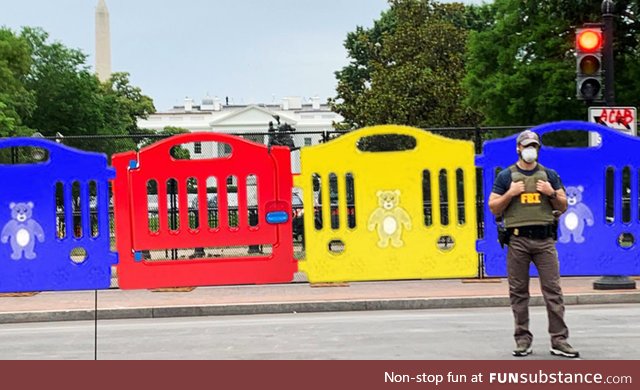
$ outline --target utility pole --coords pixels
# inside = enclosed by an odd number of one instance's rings
[[[614,33],[614,10],[615,4],[613,0],[603,0],[601,7],[603,26],[604,41],[603,52],[603,65],[605,73],[604,93],[605,102],[607,106],[615,106],[615,86],[614,53],[613,49]]]

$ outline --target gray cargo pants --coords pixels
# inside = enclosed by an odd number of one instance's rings
[[[538,271],[543,297],[546,304],[548,319],[548,329],[553,345],[568,338],[569,332],[564,319],[564,307],[563,296],[560,284],[559,266],[555,244],[553,238],[541,239],[532,239],[524,237],[518,237],[512,235],[509,242],[507,258],[509,289],[511,305],[515,321],[515,331],[514,335],[516,342],[523,340],[532,341],[533,336],[529,329],[529,274],[530,262],[534,263]]]

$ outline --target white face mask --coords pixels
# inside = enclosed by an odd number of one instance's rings
[[[525,162],[530,163],[532,163],[536,161],[538,157],[538,153],[536,148],[534,147],[528,147],[524,149],[523,149],[521,153],[522,158]]]

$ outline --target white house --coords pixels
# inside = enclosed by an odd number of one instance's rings
[[[183,128],[195,132],[200,131],[233,134],[246,134],[245,138],[260,143],[268,143],[268,137],[254,133],[266,133],[269,127],[269,122],[277,123],[273,116],[279,116],[281,124],[287,123],[297,129],[293,134],[294,145],[300,147],[318,144],[322,138],[321,131],[333,130],[333,124],[343,121],[342,116],[331,111],[327,104],[322,104],[319,97],[312,98],[305,102],[299,97],[285,97],[280,104],[260,104],[240,105],[228,104],[219,98],[205,97],[199,105],[189,98],[185,99],[184,105],[150,115],[148,119],[138,119],[138,127],[159,131],[168,126]],[[204,158],[219,157],[225,155],[224,144],[211,146],[199,144],[188,144],[183,146],[190,151],[191,158]],[[294,152],[292,158],[293,172],[299,172],[298,153]]]

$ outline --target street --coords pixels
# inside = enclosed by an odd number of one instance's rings
[[[443,360],[447,359],[478,360],[512,359],[512,317],[509,307],[499,308],[454,309],[411,311],[380,311],[210,317],[124,320],[102,320],[98,322],[98,359],[328,359]],[[571,332],[570,342],[580,351],[582,359],[640,359],[640,351],[633,346],[640,345],[640,306],[632,304],[568,306],[566,318]],[[90,360],[94,358],[94,323],[85,321],[0,325],[0,359],[81,359]],[[562,359],[549,355],[546,314],[543,307],[534,307],[531,311],[532,330],[534,334],[533,355],[522,359]]]

